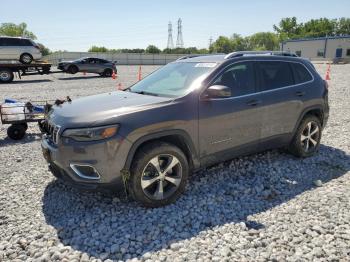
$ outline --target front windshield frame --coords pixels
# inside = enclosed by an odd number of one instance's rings
[[[205,79],[218,67],[219,63],[217,62],[194,62],[173,62],[166,65],[156,70],[140,81],[135,83],[127,89],[131,92],[147,95],[151,95],[165,97],[176,98],[184,96],[200,86],[204,79]],[[176,66],[185,68],[180,68],[183,72],[188,72],[187,70],[183,71],[187,67],[189,69],[198,68],[197,72],[182,76],[185,77],[183,85],[181,88],[178,88],[178,92],[172,92],[174,93],[166,92],[157,92],[153,89],[149,91],[149,84],[153,85],[158,83],[160,86],[158,91],[160,90],[164,90],[163,86],[159,84],[160,81],[168,79],[164,78],[160,78],[160,80],[151,82],[156,74],[165,73],[172,74],[177,72],[174,68]],[[172,90],[169,87],[167,91]],[[148,80],[151,83],[147,83]],[[191,79],[191,81],[188,80]]]

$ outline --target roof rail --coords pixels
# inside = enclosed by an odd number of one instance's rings
[[[286,56],[297,57],[297,55],[293,53],[284,51],[236,51],[238,52],[233,52],[226,55],[225,58],[226,59],[227,59],[244,56],[251,56],[262,55],[281,56]]]
[[[203,54],[191,54],[193,55],[188,55],[180,57],[175,61],[182,60],[183,60],[196,57],[201,56],[203,56]]]

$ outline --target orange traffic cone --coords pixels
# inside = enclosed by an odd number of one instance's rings
[[[113,69],[112,78],[112,79],[116,79],[116,74],[114,70]]]
[[[326,73],[325,80],[331,80],[330,77],[330,64],[328,64],[328,67]]]
[[[139,82],[142,78],[141,65],[139,67],[138,76],[138,80]]]

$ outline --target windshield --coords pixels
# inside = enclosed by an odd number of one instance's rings
[[[168,97],[177,97],[181,96],[185,94],[192,89],[204,79],[213,69],[216,65],[216,63],[181,62],[179,63],[171,63],[161,68],[150,75],[141,81],[137,83],[130,88],[130,91],[143,94],[156,95]]]

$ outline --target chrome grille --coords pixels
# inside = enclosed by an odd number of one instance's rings
[[[58,140],[59,133],[60,127],[60,126],[52,124],[53,123],[48,123],[47,126],[47,130],[49,138],[51,139],[53,143],[57,144]]]

